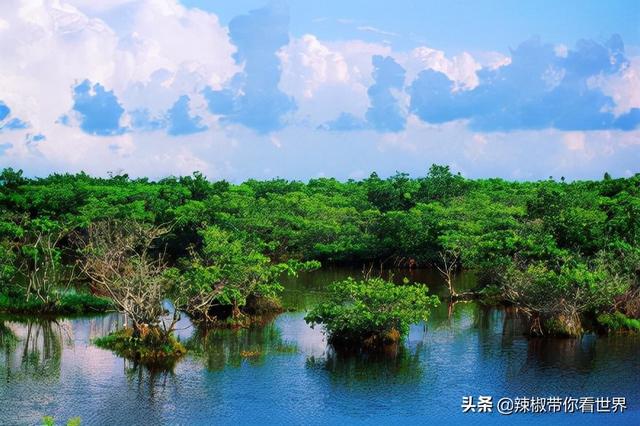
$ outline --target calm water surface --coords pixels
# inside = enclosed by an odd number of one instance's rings
[[[37,425],[44,414],[63,420],[80,415],[84,424],[124,425],[199,424],[343,424],[618,424],[640,425],[640,336],[629,335],[598,337],[587,335],[580,339],[527,339],[522,336],[522,321],[516,313],[465,302],[437,308],[428,323],[414,326],[404,346],[394,356],[339,356],[328,348],[320,329],[310,329],[304,321],[304,310],[323,298],[325,286],[333,280],[360,273],[352,269],[325,269],[287,280],[283,301],[290,310],[265,326],[239,331],[194,332],[187,320],[182,322],[179,334],[191,351],[171,372],[149,372],[91,344],[91,339],[107,334],[120,323],[118,315],[51,321],[26,317],[0,317],[0,425]],[[460,406],[463,395],[491,395],[496,399],[502,397],[626,396],[628,408],[624,414],[541,414],[535,415],[463,414]],[[435,294],[444,291],[438,276],[426,270],[409,275],[409,279],[428,283]],[[461,275],[456,286],[461,290],[474,285],[472,275]],[[396,272],[395,279],[402,279],[407,271]]]

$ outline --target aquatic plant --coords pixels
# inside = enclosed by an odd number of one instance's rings
[[[53,417],[49,416],[45,416],[42,420],[42,425],[45,426],[54,426],[56,425],[55,420]],[[81,424],[81,418],[79,417],[75,417],[70,419],[66,422],[66,426],[80,426]]]
[[[187,352],[184,346],[172,335],[167,335],[154,327],[144,327],[139,330],[139,333],[135,333],[134,329],[130,327],[126,327],[108,335],[94,339],[94,344],[99,347],[111,350],[121,356],[148,366],[157,367],[170,367]]]

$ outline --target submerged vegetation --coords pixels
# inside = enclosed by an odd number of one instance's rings
[[[100,179],[83,174],[57,174],[32,180],[9,168],[0,173],[0,310],[64,313],[107,309],[107,302],[93,297],[108,297],[110,306],[125,314],[132,339],[141,339],[144,330],[161,337],[161,346],[169,343],[180,312],[184,312],[202,326],[219,325],[247,326],[255,315],[279,310],[280,276],[332,263],[389,267],[438,269],[448,285],[448,297],[454,300],[467,296],[454,289],[454,276],[462,269],[474,271],[480,283],[473,296],[514,305],[530,317],[530,333],[576,335],[592,323],[610,331],[622,327],[632,329],[640,314],[640,175],[616,180],[607,175],[600,181],[565,181],[511,182],[499,179],[470,180],[450,172],[449,167],[433,165],[424,178],[412,178],[402,173],[383,179],[374,173],[364,180],[342,182],[328,178],[313,179],[306,183],[279,179],[231,184],[224,181],[211,182],[199,173],[186,177],[170,177],[155,182],[121,175]],[[402,315],[392,320],[373,304],[360,311],[339,301],[364,297],[388,298],[395,304],[413,300],[425,308],[434,301],[415,287],[395,286],[381,280],[339,282],[333,286],[334,306],[320,305],[309,317],[314,323],[323,322],[330,334],[360,335],[360,329],[383,340],[394,329],[402,336],[407,321],[420,320],[422,314]],[[351,321],[365,321],[350,328],[341,322],[344,314]]]

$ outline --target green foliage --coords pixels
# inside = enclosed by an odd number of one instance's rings
[[[588,264],[574,261],[568,262],[555,270],[541,263],[532,263],[523,270],[511,265],[503,279],[504,285],[511,300],[541,313],[557,313],[568,307],[579,313],[596,311],[605,307],[617,296],[623,294],[629,287],[629,283],[625,280],[612,274],[608,267],[601,263]]]
[[[331,178],[312,179],[308,183],[278,179],[231,184],[224,181],[210,182],[200,173],[185,177],[171,177],[154,182],[122,175],[99,179],[83,174],[56,174],[40,179],[25,178],[20,171],[5,169],[0,175],[0,293],[10,297],[25,295],[17,279],[22,260],[40,256],[24,243],[39,231],[44,236],[72,228],[83,237],[96,222],[115,221],[136,223],[171,229],[160,237],[149,254],[165,254],[168,265],[174,267],[163,276],[185,303],[208,315],[237,312],[255,297],[275,298],[279,292],[278,275],[304,267],[306,261],[427,267],[438,265],[443,252],[456,259],[452,274],[457,268],[473,269],[483,285],[492,285],[491,300],[505,299],[541,314],[559,311],[593,315],[613,309],[621,290],[632,292],[639,287],[640,253],[640,175],[622,179],[607,178],[600,181],[563,181],[511,182],[500,179],[470,180],[452,172],[448,166],[432,165],[424,177],[413,178],[402,172],[385,178],[375,173],[363,180],[341,182]],[[78,260],[73,251],[73,238],[63,237],[53,250],[55,264],[71,265]],[[640,315],[640,305],[631,298],[625,315]],[[559,300],[567,306],[558,309]]]
[[[185,311],[196,320],[207,322],[217,321],[229,315],[235,319],[241,315],[240,309],[246,305],[249,298],[274,299],[283,288],[278,280],[282,273],[295,274],[300,270],[306,270],[318,267],[319,262],[302,262],[293,260],[282,263],[273,263],[249,242],[238,238],[231,233],[216,226],[209,226],[201,231],[202,245],[201,249],[192,253],[191,260],[182,275],[175,269],[169,272],[174,284],[173,292]],[[230,311],[215,308],[229,307]]]
[[[362,344],[366,346],[374,347],[384,343],[396,342],[408,334],[410,324],[427,320],[431,308],[439,304],[438,296],[429,296],[427,287],[421,284],[407,285],[400,285],[378,278],[357,281],[351,278],[343,281],[333,283],[329,289],[330,295],[328,301],[313,308],[304,319],[312,325],[322,324],[332,343],[339,346],[353,346]]]
[[[42,422],[43,426],[55,426],[55,421],[53,417],[49,416],[45,416],[44,418],[43,416]],[[66,422],[66,426],[80,426],[81,424],[81,418],[79,417],[75,417],[70,419]]]
[[[33,298],[27,301],[23,296],[15,295],[0,294],[0,311],[14,313],[30,313],[34,314],[45,313],[50,313],[60,315],[69,315],[87,313],[102,313],[114,309],[113,303],[110,299],[86,293],[66,292],[58,297],[54,306],[45,304],[42,300]]]
[[[155,327],[143,328],[139,334],[132,328],[127,327],[112,333],[103,337],[96,338],[93,342],[99,347],[110,350],[121,356],[152,367],[170,368],[174,365],[176,361],[186,353],[184,346],[171,334],[167,334]]]
[[[640,331],[640,319],[636,319],[628,318],[625,314],[616,311],[613,314],[607,313],[600,314],[597,318],[598,323],[606,328],[611,331],[629,330],[634,331]]]

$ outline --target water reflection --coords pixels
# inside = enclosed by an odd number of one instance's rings
[[[203,361],[207,369],[213,371],[222,370],[226,367],[239,367],[245,362],[254,365],[262,365],[268,357],[277,354],[294,354],[299,351],[296,343],[283,340],[281,331],[275,324],[272,319],[268,324],[255,326],[245,329],[196,329],[192,337],[185,343],[191,355]]]
[[[526,318],[515,309],[486,307],[473,301],[435,307],[427,324],[413,325],[405,342],[385,354],[346,354],[333,352],[318,328],[311,330],[304,321],[303,307],[283,314],[267,324],[244,330],[196,330],[185,318],[178,331],[191,352],[171,371],[159,372],[140,367],[92,344],[92,339],[108,333],[123,323],[119,314],[48,321],[32,318],[0,317],[0,424],[37,424],[45,413],[61,420],[80,415],[84,424],[303,424],[406,424],[444,423],[459,424],[472,418],[459,413],[461,395],[528,396],[612,395],[628,397],[629,417],[620,417],[621,423],[640,424],[640,387],[638,383],[640,335],[586,336],[580,339],[527,339],[522,333]],[[317,303],[328,283],[355,272],[335,270],[303,275],[284,293],[291,306]],[[602,417],[581,416],[581,424],[602,424]],[[570,425],[576,418],[555,416],[551,421]],[[531,424],[529,416],[513,417],[504,420]],[[433,292],[439,284],[426,280]],[[500,422],[501,417],[490,416],[485,419]],[[425,281],[419,272],[415,280]]]
[[[425,363],[425,350],[424,343],[420,343],[411,349],[404,345],[393,345],[386,348],[382,353],[345,353],[328,347],[323,357],[309,356],[306,360],[306,367],[313,370],[327,372],[332,380],[337,383],[348,384],[355,382],[374,382],[387,384],[396,383],[413,383],[421,381],[424,377]]]
[[[14,332],[10,329],[4,321],[0,321],[0,348],[4,351],[12,350],[18,342],[18,339]]]
[[[81,342],[86,345],[94,338],[104,336],[122,324],[122,317],[116,314],[86,318],[65,318],[14,316],[0,318],[0,364],[4,367],[2,371],[6,380],[19,381],[26,378],[49,379],[55,379],[59,378],[64,348],[74,349],[76,342]]]
[[[361,279],[363,275],[362,268],[348,267],[329,267],[310,272],[302,272],[296,277],[283,276],[282,279],[285,290],[281,297],[284,307],[291,310],[306,311],[326,297],[326,288],[330,283],[352,277],[356,279]],[[387,269],[380,272],[381,276],[392,280],[397,283],[401,283],[406,279],[410,282],[417,282],[426,284],[430,292],[442,298],[448,294],[448,288],[443,279],[437,271],[430,269]],[[468,291],[476,287],[477,281],[473,273],[467,272],[462,272],[454,277],[454,286],[458,292]]]
[[[50,379],[59,377],[63,340],[70,342],[69,324],[63,321],[40,319],[25,319],[20,321],[3,322],[2,330],[4,346],[2,362],[5,366],[5,372],[7,379],[25,377],[35,377],[39,379]]]
[[[130,360],[124,359],[123,361],[125,378],[127,378],[129,385],[136,389],[137,393],[146,397],[152,398],[158,393],[164,392],[168,388],[176,387],[177,379],[175,372],[170,369],[153,369]]]
[[[587,372],[592,370],[596,355],[596,338],[592,335],[587,335],[580,338],[533,338],[528,341],[528,346],[526,368],[555,368],[563,370],[575,370],[581,372]]]

